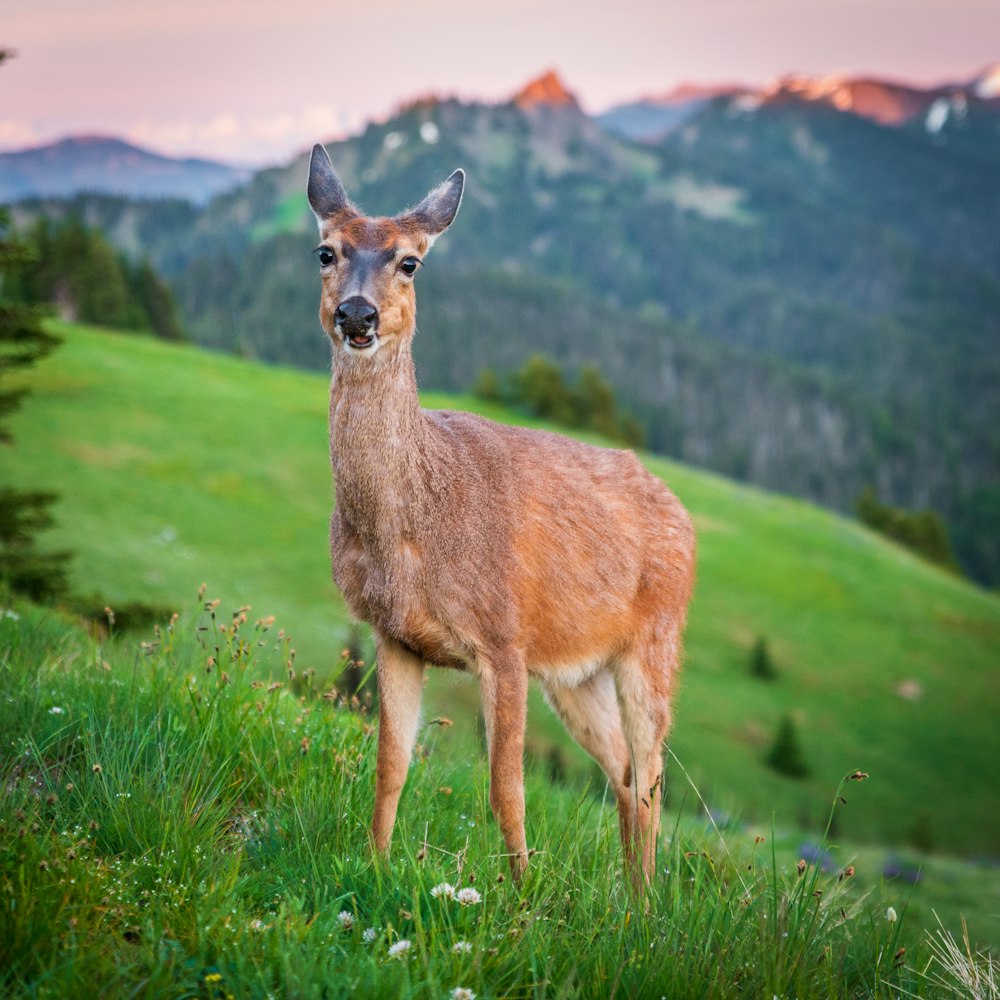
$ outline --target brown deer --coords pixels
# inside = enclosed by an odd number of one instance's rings
[[[592,446],[551,433],[500,425],[469,413],[421,410],[411,350],[415,329],[414,277],[435,239],[453,222],[461,201],[466,175],[458,169],[417,206],[391,218],[367,218],[351,204],[323,146],[313,147],[307,194],[320,228],[321,322],[333,346],[330,418],[331,452],[336,494],[330,533],[334,578],[353,614],[372,625],[376,638],[379,722],[373,838],[376,851],[387,852],[418,726],[425,664],[450,667],[477,675],[481,688],[490,766],[490,802],[517,878],[526,866],[523,754],[528,677],[535,677],[571,734],[602,766],[616,794],[626,864],[638,885],[654,871],[659,815],[663,741],[671,722],[671,699],[680,666],[681,640],[694,576],[694,536],[690,518],[677,498],[630,453]]]

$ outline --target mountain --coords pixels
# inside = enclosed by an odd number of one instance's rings
[[[569,90],[555,71],[550,70],[539,77],[531,81],[515,94],[513,101],[515,105],[524,110],[536,107],[541,105],[550,106],[579,108],[579,102],[573,93]]]
[[[759,88],[729,84],[696,86],[684,85],[660,98],[648,98],[615,106],[597,117],[598,121],[611,132],[637,141],[653,143],[660,141],[687,121],[711,100],[719,97],[736,98],[736,108],[748,110],[764,105],[802,101],[824,104],[887,126],[918,125],[933,134],[940,133],[948,119],[964,124],[969,116],[984,111],[1000,120],[1000,68],[1000,64],[985,70],[970,81],[931,88],[923,88],[873,77],[787,75]]]
[[[0,203],[36,198],[69,196],[81,192],[98,192],[135,198],[181,198],[201,205],[215,195],[234,188],[249,178],[251,170],[202,159],[179,159],[163,156],[114,138],[99,136],[77,136],[48,145],[17,151],[0,153]]]
[[[615,135],[642,142],[656,142],[662,140],[686,122],[712,99],[724,96],[733,96],[747,92],[747,88],[737,84],[703,85],[683,84],[661,96],[644,98],[615,106],[598,115],[596,119],[603,128]]]
[[[969,99],[966,116],[929,133],[924,115],[890,127],[787,86],[768,96],[726,93],[703,99],[682,127],[653,142],[638,143],[610,133],[582,111],[558,78],[498,105],[427,99],[328,147],[353,199],[370,213],[396,212],[462,165],[469,179],[460,219],[438,244],[421,274],[419,332],[415,348],[424,386],[466,389],[483,368],[516,369],[534,352],[550,354],[570,371],[596,364],[613,383],[619,400],[640,418],[654,450],[849,512],[868,484],[887,502],[911,508],[934,507],[947,518],[964,566],[983,582],[1000,582],[1000,245],[1000,144],[992,100]],[[307,154],[282,167],[260,172],[238,190],[218,196],[201,210],[93,197],[19,205],[16,218],[77,211],[129,251],[146,253],[173,283],[189,332],[202,343],[270,360],[325,368],[329,349],[316,321],[318,282],[310,257],[316,233],[304,196]]]

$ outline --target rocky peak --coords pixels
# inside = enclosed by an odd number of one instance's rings
[[[513,103],[523,109],[530,109],[540,105],[579,108],[579,104],[574,94],[568,89],[555,71],[549,70],[523,87],[513,98]]]

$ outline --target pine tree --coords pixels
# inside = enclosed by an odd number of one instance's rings
[[[528,407],[531,413],[542,418],[569,425],[573,424],[575,415],[572,396],[565,383],[559,366],[541,354],[532,354],[517,373],[516,380],[519,401]]]
[[[53,523],[48,509],[57,497],[53,494],[34,490],[25,491],[4,484],[0,489],[0,589],[7,589],[40,601],[55,599],[68,591],[67,553],[42,553],[35,546],[35,534]],[[56,347],[60,341],[42,328],[42,313],[38,308],[10,301],[6,296],[4,277],[9,270],[23,268],[27,258],[26,248],[9,234],[9,213],[0,206],[0,381],[12,371],[31,365]],[[8,416],[23,403],[25,390],[0,387],[0,418]],[[11,445],[13,437],[7,427],[0,426],[0,444]],[[9,51],[0,50],[0,63],[10,56]]]
[[[181,341],[186,339],[179,317],[176,302],[170,289],[157,274],[148,260],[144,260],[134,269],[130,269],[128,275],[131,289],[142,317],[141,322],[148,324],[156,335],[166,340]]]
[[[774,743],[766,759],[766,763],[775,770],[790,777],[802,778],[808,775],[810,770],[805,761],[797,729],[792,717],[786,714],[782,717]]]
[[[752,676],[764,680],[773,680],[778,676],[768,648],[767,640],[763,637],[758,637],[751,651],[750,662],[750,672]]]

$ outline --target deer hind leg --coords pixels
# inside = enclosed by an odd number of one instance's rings
[[[379,722],[374,813],[372,823],[372,836],[376,850],[388,853],[400,795],[405,782],[418,727],[424,672],[424,666],[420,658],[388,636],[378,634],[377,639],[377,675],[379,695]]]
[[[527,851],[524,824],[525,814],[523,768],[523,758],[527,700],[527,673],[523,655],[518,651],[508,648],[479,661],[481,690],[490,764],[490,804],[506,844],[511,870],[515,880],[521,877],[527,865]]]
[[[663,766],[662,746],[671,724],[670,690],[680,648],[675,634],[663,641],[650,644],[622,658],[617,665],[615,683],[625,739],[628,747],[633,780],[629,792],[630,831],[632,838],[632,848],[626,848],[626,857],[640,860],[641,868],[633,866],[633,882],[639,887],[654,876],[660,814]]]
[[[594,674],[578,685],[562,687],[551,685],[544,687],[546,699],[575,741],[595,759],[607,776],[616,797],[620,830],[626,865],[630,869],[634,864],[633,806],[631,794],[631,759],[623,728],[613,675],[606,668]]]

